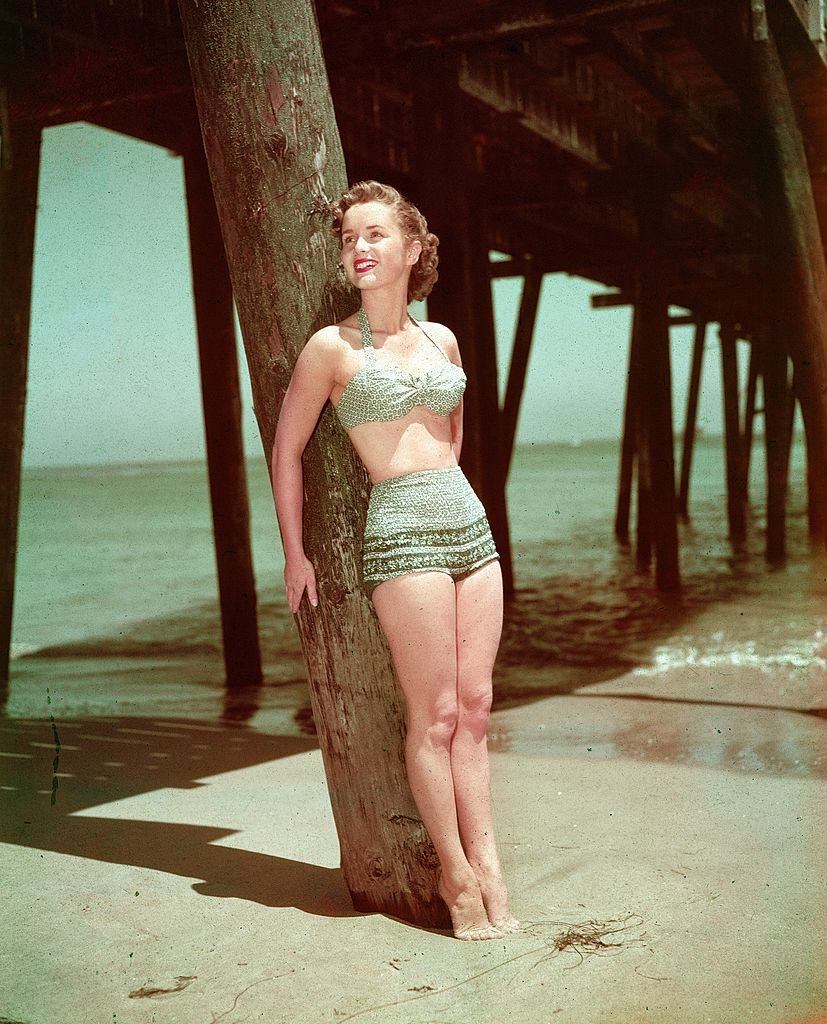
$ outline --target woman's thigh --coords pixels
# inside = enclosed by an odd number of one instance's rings
[[[458,693],[460,701],[471,705],[491,698],[491,676],[501,640],[503,621],[503,590],[500,560],[493,560],[456,583],[456,618]]]
[[[447,715],[456,712],[457,694],[456,592],[454,580],[447,573],[427,571],[407,574],[380,583],[372,593],[373,604],[389,646],[397,676],[407,701],[409,717],[420,715],[430,719],[436,714]]]

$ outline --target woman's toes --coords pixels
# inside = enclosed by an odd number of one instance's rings
[[[522,926],[516,918],[511,915],[503,919],[497,919],[492,922],[493,926],[498,929],[503,933],[513,933],[521,930]]]
[[[494,939],[502,937],[504,932],[494,925],[489,925],[485,927],[469,929],[461,929],[454,932],[455,937],[464,940],[483,940]]]
[[[448,883],[441,874],[438,881],[438,891],[448,907],[450,913],[454,935],[458,938],[498,938],[502,933],[490,923],[478,884],[473,873],[467,877]]]

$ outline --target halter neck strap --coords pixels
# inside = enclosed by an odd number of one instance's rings
[[[368,317],[363,307],[360,307],[356,314],[359,322],[362,342],[365,348],[373,348],[372,334]]]
[[[364,307],[360,307],[356,314],[359,321],[362,341],[367,353],[366,357],[372,362],[375,355],[375,348],[373,344],[372,334],[368,317]],[[438,344],[410,314],[408,314],[411,320],[433,344],[444,358],[450,362],[450,359]]]

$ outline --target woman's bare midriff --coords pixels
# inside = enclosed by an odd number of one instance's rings
[[[432,413],[426,406],[417,406],[404,418],[388,422],[371,422],[358,425],[349,431],[349,436],[373,483],[421,470],[449,468],[458,464],[454,454],[449,418]]]

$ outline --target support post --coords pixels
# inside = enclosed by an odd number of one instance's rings
[[[313,332],[345,318],[358,306],[358,298],[336,272],[340,251],[332,233],[329,202],[348,186],[314,8],[303,0],[252,0],[241,15],[234,0],[180,0],[179,7],[204,145],[252,382],[256,414],[269,467],[277,419],[298,353]],[[438,862],[409,790],[404,759],[404,699],[395,680],[387,644],[370,603],[360,586],[361,543],[370,479],[330,406],[325,406],[302,460],[304,495],[303,545],[316,570],[319,604],[314,609],[304,597],[296,617],[310,684],[310,695],[339,841],[343,876],[356,909],[386,913],[427,926],[450,927],[449,914],[435,887]]]
[[[637,496],[636,539],[635,560],[638,571],[648,571],[651,566],[653,551],[653,526],[652,503],[651,457],[647,416],[643,408],[643,380],[646,372],[641,339],[642,321],[639,305],[633,307],[632,343],[631,348],[633,359],[632,369],[634,385],[634,441],[636,468]]]
[[[688,499],[697,423],[697,414],[704,349],[706,341],[707,321],[696,321],[694,325],[693,352],[685,422],[682,441],[682,450],[678,505],[678,512],[685,522],[689,520]]]
[[[184,167],[192,275],[199,354],[202,401],[222,629],[226,682],[229,689],[237,691],[262,684],[262,672],[256,610],[257,601],[250,541],[250,519],[241,420],[238,363],[233,317],[233,298],[220,229],[201,140],[197,138],[184,155]]]
[[[731,324],[724,322],[719,325],[719,334],[722,368],[723,407],[724,411],[726,484],[729,539],[737,547],[745,541],[746,527],[742,437],[738,393],[738,369],[735,330]]]
[[[27,126],[16,128],[9,124],[5,89],[0,85],[0,706],[5,699],[9,678],[24,428],[31,307],[33,258],[42,129]]]
[[[637,368],[639,353],[638,335],[635,329],[636,307],[633,307],[630,335],[624,411],[623,431],[619,472],[617,505],[615,520],[615,537],[623,544],[629,544],[629,527],[632,483],[637,444],[637,432],[639,419],[638,382],[639,378]]]
[[[774,315],[788,326],[788,347],[793,361],[795,386],[804,421],[808,462],[809,518],[811,536],[827,548],[827,403],[827,267],[805,148],[785,71],[778,50],[772,9],[766,10],[764,0],[744,0],[742,7],[745,41],[751,76],[749,92],[744,98],[744,112],[754,120],[754,164],[765,216],[768,272],[773,276]]]
[[[544,275],[539,269],[530,268],[524,277],[517,323],[509,368],[502,418],[502,440],[504,464],[503,475],[507,479],[512,459],[519,413],[532,341],[534,335],[538,305]]]
[[[786,556],[786,504],[788,488],[790,441],[789,409],[794,407],[788,380],[788,359],[784,340],[780,335],[779,324],[766,324],[752,344],[758,344],[762,382],[765,428],[764,435],[767,486],[765,556],[770,565],[782,565]]]
[[[754,432],[754,421],[756,413],[756,396],[759,360],[753,340],[750,346],[749,353],[748,376],[746,401],[744,422],[743,453],[743,478],[744,500],[747,507],[749,506],[750,476],[751,457]]]
[[[639,254],[637,290],[641,354],[640,405],[646,449],[649,461],[652,537],[654,542],[656,585],[661,591],[680,589],[675,484],[668,303],[663,276],[663,261],[660,249],[662,214],[666,195],[654,189],[638,200]]]
[[[486,509],[501,560],[505,600],[512,598],[514,590],[513,569],[505,487],[503,429],[499,400],[493,306],[486,221],[488,198],[468,129],[468,114],[458,82],[456,59],[442,54],[422,56],[418,70],[419,80],[415,109],[418,163],[418,204],[426,213],[430,229],[439,237],[439,281],[428,299],[429,318],[446,323],[457,335],[468,380],[464,401],[464,431],[460,463]]]

